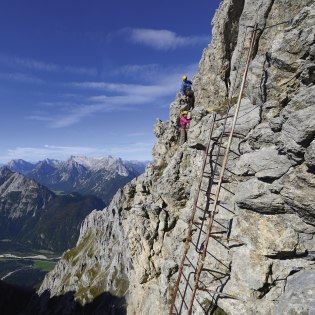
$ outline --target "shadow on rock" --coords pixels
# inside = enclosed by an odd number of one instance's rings
[[[50,297],[50,292],[46,291],[40,296],[37,295],[34,289],[26,289],[10,285],[0,281],[0,314],[3,315],[126,315],[126,302],[124,298],[117,297],[108,292],[105,292],[96,298],[90,303],[88,303],[83,306],[74,300],[74,296],[75,292],[68,292],[60,296]]]
[[[35,294],[35,289],[29,289],[10,285],[0,280],[0,314],[5,315],[15,315],[19,314],[26,309],[29,302]]]
[[[50,291],[45,291],[41,296],[34,295],[28,306],[26,311],[25,311],[18,315],[102,315],[126,315],[126,302],[124,298],[117,297],[108,292],[104,292],[90,303],[88,303],[83,306],[74,300],[75,291],[68,292],[63,295],[50,298]]]

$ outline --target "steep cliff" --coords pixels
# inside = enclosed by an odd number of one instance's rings
[[[146,168],[145,174],[134,180],[118,192],[111,203],[104,211],[90,213],[82,226],[77,247],[65,253],[55,269],[46,277],[39,292],[50,290],[52,295],[61,295],[71,291],[80,303],[87,303],[106,290],[118,297],[126,296],[128,314],[168,314],[172,294],[186,239],[188,224],[198,183],[204,152],[190,148],[191,143],[208,143],[208,132],[211,127],[214,111],[223,115],[229,103],[233,104],[239,91],[252,26],[259,25],[245,90],[242,96],[241,106],[219,203],[228,211],[221,210],[217,217],[224,226],[229,226],[228,236],[211,242],[211,254],[206,257],[207,267],[221,273],[220,277],[206,276],[202,278],[208,290],[221,291],[227,295],[217,295],[215,301],[228,314],[315,314],[315,272],[315,179],[314,175],[315,149],[315,86],[315,5],[313,0],[261,0],[255,1],[223,0],[214,18],[212,41],[203,53],[198,73],[193,80],[196,100],[188,133],[188,142],[180,146],[178,129],[176,123],[181,106],[178,98],[170,105],[170,119],[165,122],[158,120],[154,130],[158,140],[153,149],[153,163]],[[200,293],[193,314],[205,314],[211,307],[207,293]],[[223,122],[217,121],[214,127],[214,136],[222,133]],[[228,118],[226,130],[231,127],[232,120]]]

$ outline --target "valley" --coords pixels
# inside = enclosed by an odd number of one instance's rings
[[[54,253],[44,250],[35,251],[21,244],[13,242],[9,240],[0,240],[0,280],[10,285],[31,289],[32,288],[37,290],[44,278],[47,272],[51,271],[60,257],[60,253]]]
[[[81,224],[85,217],[93,210],[100,211],[105,207],[104,201],[109,202],[115,192],[127,182],[144,171],[145,163],[133,161],[124,161],[110,157],[98,158],[71,157],[66,162],[48,159],[34,164],[21,160],[13,160],[0,169],[0,280],[6,285],[26,290],[38,290],[47,272],[51,271],[64,251],[76,245]]]
[[[4,255],[0,255],[0,276],[0,280],[5,282],[5,283],[19,287],[28,288],[33,288],[37,290],[40,286],[47,272],[51,271],[54,267],[58,259],[58,258],[46,260],[42,258],[38,259],[38,258],[11,257],[1,257]]]

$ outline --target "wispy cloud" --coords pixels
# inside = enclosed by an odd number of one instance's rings
[[[107,149],[110,155],[117,156],[124,158],[140,160],[148,160],[152,159],[152,158],[151,154],[148,154],[154,143],[154,139],[152,137],[152,141],[146,142],[138,142],[134,143],[122,144],[114,146],[111,146]]]
[[[0,62],[12,67],[16,67],[33,70],[37,71],[52,72],[63,72],[82,75],[86,75],[93,76],[97,75],[97,70],[93,68],[77,67],[72,66],[68,65],[58,65],[54,63],[40,61],[33,59],[22,58],[14,56],[9,56],[4,54],[0,54]]]
[[[47,116],[44,114],[40,115],[42,114],[33,114],[35,115],[30,115],[26,117],[28,119],[37,121],[46,122],[53,122],[54,120],[54,119],[48,116]]]
[[[172,66],[168,67],[163,67],[158,64],[138,64],[124,65],[115,69],[115,70],[111,72],[111,76],[116,76],[136,79],[140,79],[141,81],[150,82],[156,84],[161,84],[161,82],[166,81],[170,79],[176,82],[180,79],[183,74],[185,74],[191,78],[196,72],[198,68],[198,64],[196,62],[195,64],[185,65]]]
[[[40,113],[31,114],[25,117],[26,119],[38,121],[45,122],[47,127],[54,128],[62,128],[70,126],[78,123],[84,119],[100,113],[103,113],[133,110],[133,108],[129,106],[130,102],[127,98],[115,97],[109,97],[108,99],[101,101],[101,98],[97,104],[92,102],[89,104],[77,104],[73,103],[71,107],[63,107],[59,109],[55,107],[55,112],[53,113],[49,111],[45,112],[43,111]]]
[[[41,147],[18,147],[8,150],[6,155],[0,156],[0,160],[2,163],[6,163],[13,159],[21,159],[32,162],[35,162],[49,158],[61,160],[67,160],[71,155],[80,156],[106,156],[110,155],[123,158],[124,159],[147,160],[151,160],[150,149],[153,144],[153,138],[152,141],[131,143],[126,144],[114,145],[109,144],[102,147],[76,146],[45,145]]]
[[[64,128],[78,123],[84,119],[98,114],[114,112],[139,110],[139,106],[146,105],[163,107],[171,102],[172,98],[174,98],[180,87],[180,76],[184,73],[190,76],[197,70],[197,63],[183,67],[170,69],[161,69],[157,72],[153,82],[147,85],[141,84],[132,84],[105,82],[95,82],[91,81],[83,82],[74,82],[67,85],[67,86],[84,92],[86,90],[99,93],[99,94],[87,97],[82,97],[82,101],[72,102],[56,102],[56,106],[51,102],[42,102],[44,109],[47,108],[47,112],[39,112],[31,114],[26,118],[34,120],[46,122],[46,125],[53,128]],[[53,114],[49,110],[53,105],[55,110]]]
[[[129,96],[139,95],[143,96],[148,95],[155,95],[164,96],[169,94],[174,93],[174,89],[176,89],[178,85],[178,82],[169,82],[169,80],[165,80],[159,84],[150,85],[134,84],[112,83],[108,82],[91,82],[73,83],[72,86],[80,88],[96,90],[101,90],[105,92],[117,93],[125,95],[131,95]]]
[[[63,71],[75,74],[86,75],[94,76],[97,75],[97,70],[93,68],[76,67],[70,66],[63,66],[65,67],[61,67],[61,68]]]
[[[169,30],[164,30],[137,28],[125,28],[109,36],[109,39],[112,39],[116,36],[127,36],[128,40],[134,43],[144,45],[160,51],[166,51],[173,50],[178,48],[199,45],[206,45],[210,40],[209,36],[202,35],[192,36],[182,36],[175,33]]]
[[[132,132],[134,133],[129,133],[124,136],[129,137],[140,137],[147,136],[151,135],[151,133],[145,132]]]
[[[152,81],[152,78],[154,78],[161,72],[161,68],[160,65],[156,64],[145,64],[141,65],[137,64],[133,64],[129,65],[124,65],[113,70],[111,74],[115,76],[118,76],[131,77],[147,81]]]
[[[163,68],[156,65],[154,69],[155,74],[150,76],[150,84],[130,84],[106,82],[95,82],[91,81],[83,82],[74,82],[69,85],[81,89],[94,90],[117,94],[131,96],[129,97],[138,96],[144,96],[152,98],[161,98],[176,94],[180,87],[181,77],[184,74],[191,78],[198,68],[198,64],[191,64],[191,65]],[[128,68],[130,72],[135,71],[142,75],[146,75],[148,69],[152,70],[151,65],[126,65],[121,67],[118,71],[123,71]],[[98,99],[95,96],[94,99]]]
[[[19,82],[35,84],[41,84],[45,82],[45,81],[41,79],[31,75],[20,73],[2,73],[4,72],[0,73],[0,80],[15,82]]]
[[[6,155],[0,157],[1,161],[7,162],[13,159],[23,159],[29,161],[38,161],[47,158],[59,159],[63,159],[67,158],[72,155],[85,155],[96,154],[97,150],[96,148],[90,147],[59,146],[51,145],[45,145],[42,147],[17,147],[13,149],[9,149]]]

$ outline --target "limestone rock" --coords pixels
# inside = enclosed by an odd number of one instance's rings
[[[217,11],[213,23],[212,42],[203,52],[198,71],[193,80],[196,99],[192,122],[187,132],[187,142],[179,146],[178,116],[181,106],[178,96],[170,106],[170,120],[163,122],[158,120],[153,131],[158,138],[153,150],[153,163],[147,167],[145,174],[134,180],[116,194],[109,206],[100,213],[93,213],[85,220],[77,247],[65,253],[55,269],[48,274],[39,292],[49,288],[53,296],[75,290],[77,300],[86,303],[95,297],[95,293],[108,291],[127,300],[127,313],[133,315],[168,314],[171,298],[184,248],[193,207],[205,151],[189,148],[192,143],[207,144],[213,125],[213,141],[219,139],[225,124],[226,128],[222,138],[222,147],[226,147],[232,124],[232,117],[224,123],[223,116],[231,105],[229,115],[233,115],[249,46],[250,26],[258,23],[259,30],[257,35],[254,52],[241,102],[241,107],[222,185],[215,219],[218,226],[211,236],[205,263],[208,272],[200,276],[206,290],[221,291],[228,296],[215,295],[215,302],[228,314],[261,315],[298,313],[302,309],[305,315],[314,314],[313,281],[315,252],[314,179],[314,158],[315,114],[314,109],[315,5],[313,0],[262,0],[256,1],[224,0]],[[205,194],[201,196],[189,249],[189,258],[197,267],[202,243],[197,248],[199,218],[208,199],[214,195],[212,190],[210,197]],[[200,290],[194,315],[204,314],[211,308],[211,294]],[[205,165],[207,174],[219,173],[213,160]],[[205,176],[201,181],[201,188],[206,191],[209,182]],[[218,151],[212,143],[209,153],[213,158]],[[223,157],[219,155],[218,164],[222,165]],[[214,182],[214,191],[218,188]]]
[[[285,212],[284,206],[284,202],[280,194],[279,194],[281,187],[266,183],[254,178],[247,181],[240,183],[236,192],[236,196],[235,200],[238,206],[242,208],[248,209],[262,213],[270,213],[268,214],[277,213],[281,213]]]
[[[282,181],[283,188],[280,193],[287,207],[295,212],[299,213],[306,221],[311,223],[314,222],[315,214],[315,197],[314,193],[315,189],[315,178],[314,174],[308,171],[307,167],[303,164],[290,171],[287,175],[283,177]]]
[[[289,169],[293,163],[284,155],[279,155],[278,151],[273,146],[268,148],[263,148],[260,150],[242,155],[238,162],[236,164],[236,173],[239,175],[255,175],[259,179],[276,179],[280,177],[286,173]]]
[[[315,165],[315,141],[313,140],[310,145],[306,151],[305,156],[305,161],[307,165],[310,169],[313,169]]]
[[[315,314],[315,274],[314,270],[305,270],[297,273],[288,278],[286,289],[285,293],[280,299],[279,303],[275,310],[276,314],[282,315],[289,314]]]

